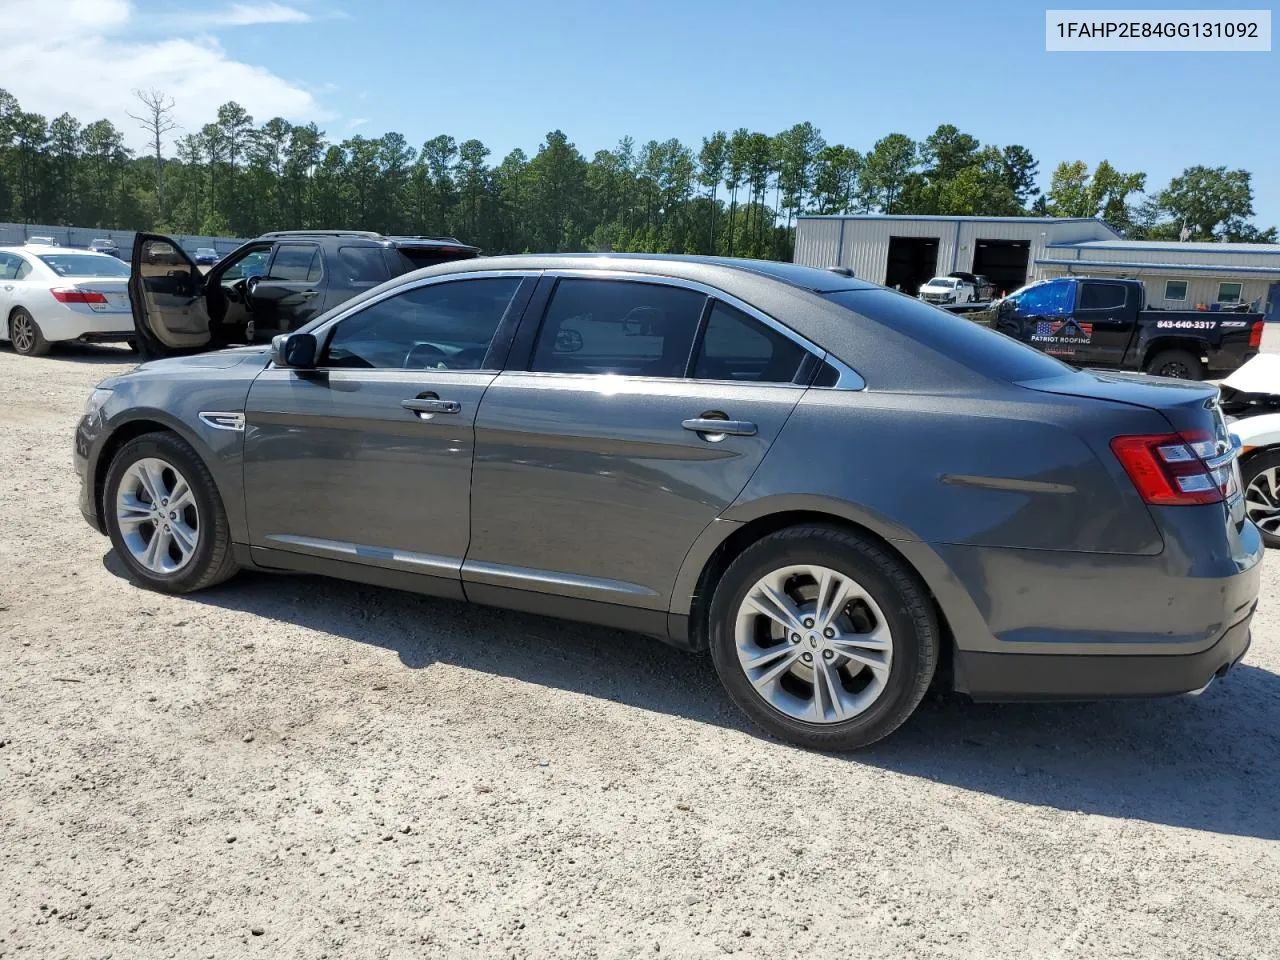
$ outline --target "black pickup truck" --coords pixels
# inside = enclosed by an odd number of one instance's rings
[[[233,344],[269,340],[273,334],[293,331],[314,317],[391,278],[430,265],[479,256],[479,249],[449,237],[390,237],[367,231],[314,230],[272,232],[247,242],[206,271],[173,238],[142,233],[135,236],[129,288],[138,351],[146,358],[205,351]]]
[[[1224,311],[1172,311],[1146,308],[1143,282],[1133,279],[1062,277],[1030,284],[995,304],[992,328],[1075,365],[1139,370],[1163,376],[1198,380],[1221,377],[1233,371],[1259,352],[1264,324],[1262,314]]]

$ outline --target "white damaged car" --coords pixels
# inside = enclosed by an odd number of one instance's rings
[[[100,342],[132,342],[135,333],[127,288],[130,266],[115,257],[85,250],[43,245],[0,248],[0,338],[9,341],[17,353],[32,356],[47,353],[52,343],[63,341]]]
[[[1246,514],[1259,528],[1268,547],[1280,547],[1280,355],[1263,353],[1248,361],[1220,383],[1221,404],[1231,433],[1241,441],[1240,458],[1241,481],[1246,493]]]

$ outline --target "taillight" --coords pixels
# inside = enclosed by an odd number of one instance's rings
[[[1259,320],[1253,323],[1251,329],[1248,344],[1249,348],[1258,349],[1261,347],[1264,328],[1264,321]]]
[[[1211,439],[1195,435],[1173,434],[1126,436],[1116,437],[1111,442],[1112,449],[1144,501],[1153,505],[1189,505],[1217,503],[1234,493],[1233,451],[1229,450],[1223,455],[1215,456],[1216,443]]]
[[[85,291],[74,288],[51,289],[52,294],[57,301],[64,303],[105,304],[107,300],[104,294],[94,291]]]

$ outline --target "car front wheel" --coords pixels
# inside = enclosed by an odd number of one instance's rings
[[[729,566],[715,593],[711,608],[710,643],[716,670],[729,695],[747,715],[770,734],[794,745],[825,750],[851,750],[869,745],[893,732],[910,716],[928,689],[938,657],[939,631],[932,604],[916,576],[875,541],[833,526],[803,526],[784,529],[753,544]]]
[[[178,594],[202,589],[227,579],[236,572],[226,514],[208,468],[186,441],[170,433],[151,433],[136,438],[123,445],[109,466],[103,507],[112,544],[134,580],[155,590]]]

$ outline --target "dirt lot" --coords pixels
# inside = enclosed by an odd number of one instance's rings
[[[1280,561],[1269,558],[1253,648],[1244,666],[1199,699],[1064,706],[995,706],[931,701],[892,739],[853,759],[814,755],[758,739],[721,694],[708,663],[634,636],[315,579],[244,576],[198,597],[171,599],[132,587],[102,539],[79,518],[70,454],[72,428],[91,385],[130,362],[120,348],[84,349],[29,360],[0,349],[0,441],[6,497],[0,498],[0,632],[7,660],[0,672],[0,956],[33,958],[444,957],[812,956],[1253,958],[1280,954]]]

